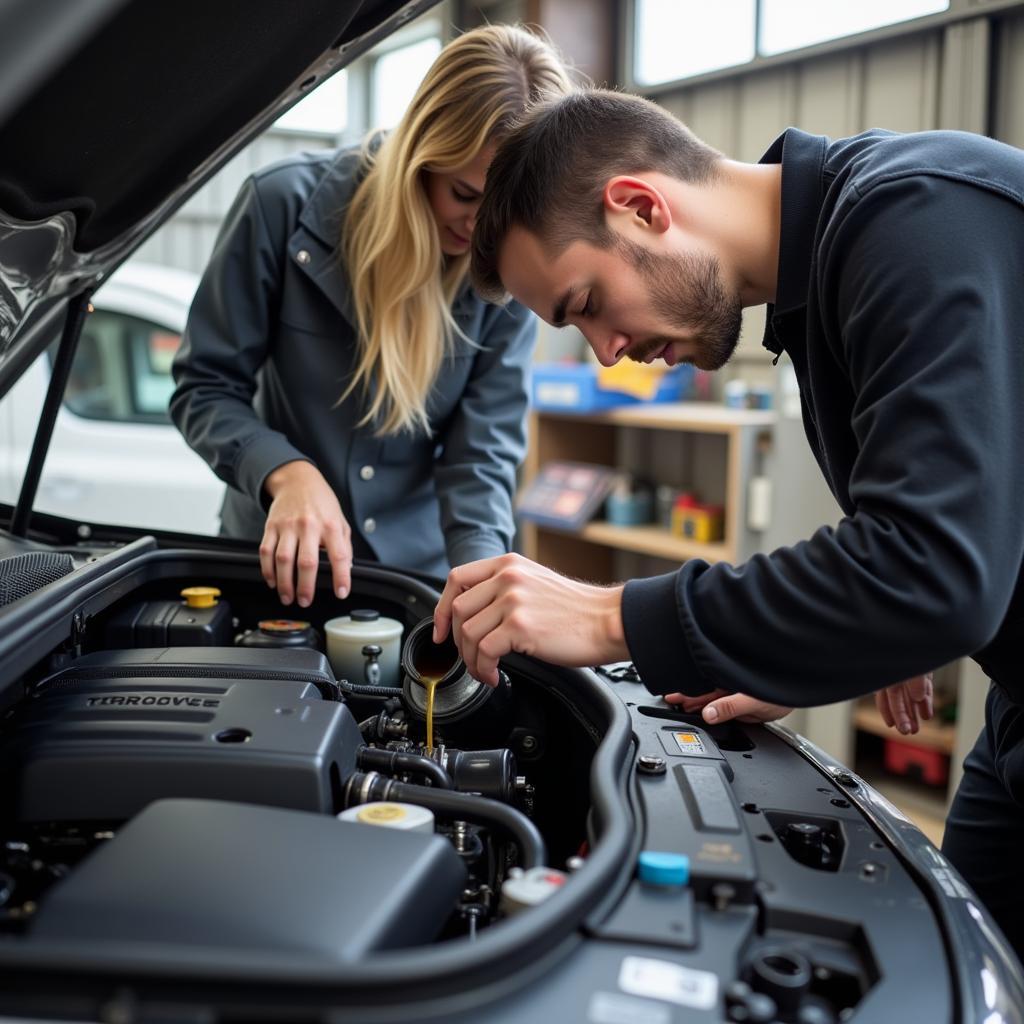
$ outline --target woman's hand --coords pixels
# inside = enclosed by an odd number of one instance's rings
[[[281,465],[267,476],[265,487],[272,500],[259,550],[262,574],[269,587],[277,589],[282,603],[288,606],[296,594],[299,607],[308,607],[313,600],[321,546],[326,549],[331,566],[334,591],[339,598],[347,597],[350,589],[352,556],[351,530],[333,490],[316,467],[306,461],[298,460]]]

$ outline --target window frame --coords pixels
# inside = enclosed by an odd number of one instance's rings
[[[373,84],[376,64],[380,58],[394,51],[430,38],[440,39],[442,49],[453,36],[449,5],[443,1],[413,21],[392,33],[366,53],[347,66],[348,76],[348,118],[346,127],[340,138],[343,145],[358,144],[372,128],[372,112],[374,108]]]
[[[763,70],[782,67],[825,55],[859,48],[882,41],[942,28],[960,21],[984,17],[1004,11],[1024,8],[1024,0],[950,0],[949,10],[919,17],[767,56],[757,53],[751,61],[711,71],[652,84],[638,83],[635,74],[636,17],[636,0],[628,0],[620,6],[620,24],[619,77],[629,91],[652,97],[711,82],[739,77]],[[760,46],[760,28],[762,12],[762,0],[750,0],[756,7],[755,23],[756,29],[755,46]]]

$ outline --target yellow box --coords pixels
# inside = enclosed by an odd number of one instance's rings
[[[721,541],[724,537],[724,516],[722,508],[718,506],[691,505],[674,508],[672,514],[672,532],[682,537],[703,543]]]

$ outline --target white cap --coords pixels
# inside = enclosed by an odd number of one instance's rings
[[[428,809],[413,804],[377,801],[349,808],[337,815],[339,820],[402,830],[429,833],[434,832],[434,814]]]
[[[543,902],[563,886],[568,876],[559,870],[543,866],[538,866],[525,871],[515,868],[511,869],[501,888],[500,909],[508,916]]]

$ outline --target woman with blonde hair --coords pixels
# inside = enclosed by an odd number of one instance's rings
[[[488,167],[497,142],[529,104],[560,96],[573,87],[551,46],[518,26],[486,26],[458,36],[437,57],[396,129],[355,149],[296,155],[248,178],[226,219],[193,304],[174,370],[173,419],[189,443],[228,485],[221,518],[222,534],[260,541],[261,571],[284,603],[311,604],[321,546],[328,552],[335,595],[347,597],[353,556],[440,576],[452,565],[509,551],[513,534],[512,499],[516,469],[525,449],[526,376],[536,326],[530,313],[514,303],[503,307],[485,304],[466,282],[469,242]]]

